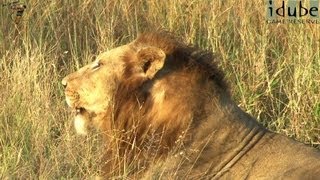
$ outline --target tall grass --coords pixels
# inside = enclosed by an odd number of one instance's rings
[[[229,0],[220,1],[204,0],[175,0],[171,1],[141,0],[126,1],[122,0],[95,1],[89,0],[82,1],[78,0],[50,1],[30,0],[23,2],[28,6],[21,19],[16,21],[16,13],[7,6],[0,6],[0,178],[45,179],[94,177],[98,172],[97,163],[100,159],[99,142],[99,134],[93,134],[86,138],[76,136],[72,126],[72,114],[65,104],[63,92],[60,82],[64,76],[91,61],[101,52],[133,40],[139,32],[162,29],[169,30],[182,37],[189,43],[217,52],[221,60],[221,67],[225,71],[233,92],[234,98],[243,109],[259,119],[259,121],[273,131],[282,133],[319,148],[320,142],[320,24],[265,24],[265,6],[263,1]]]

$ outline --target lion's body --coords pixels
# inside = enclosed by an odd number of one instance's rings
[[[320,153],[316,150],[283,136],[269,132],[258,124],[255,120],[237,107],[230,97],[227,86],[212,54],[201,52],[194,48],[189,47],[180,42],[170,35],[164,33],[144,34],[130,44],[114,49],[99,56],[95,62],[66,77],[63,82],[66,86],[67,101],[70,106],[78,111],[75,121],[78,133],[85,134],[87,126],[94,126],[105,133],[108,146],[106,155],[104,172],[106,176],[120,175],[126,173],[134,177],[142,176],[157,178],[202,178],[206,179],[223,178],[228,179],[263,178],[270,179],[287,177],[292,178],[311,178],[320,177]],[[124,164],[129,165],[127,172],[122,172]]]

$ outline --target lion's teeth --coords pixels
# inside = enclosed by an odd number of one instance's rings
[[[76,109],[76,112],[79,113],[80,113],[80,109]]]

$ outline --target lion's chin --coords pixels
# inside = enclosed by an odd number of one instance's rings
[[[88,128],[90,120],[90,116],[88,112],[83,108],[77,108],[76,111],[76,113],[74,121],[74,126],[76,130],[77,134],[82,135],[87,135],[88,133]]]

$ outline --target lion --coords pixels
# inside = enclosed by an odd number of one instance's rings
[[[315,179],[320,177],[320,154],[318,150],[279,134],[273,133],[262,126],[251,116],[239,108],[232,99],[223,73],[219,67],[217,57],[211,52],[201,50],[182,42],[184,41],[167,32],[142,33],[133,41],[125,45],[112,49],[97,56],[96,60],[64,78],[61,83],[65,86],[66,103],[76,112],[74,123],[77,133],[85,135],[91,127],[98,129],[105,135],[105,154],[102,164],[103,177],[108,178],[117,177],[155,179],[258,179]]]

